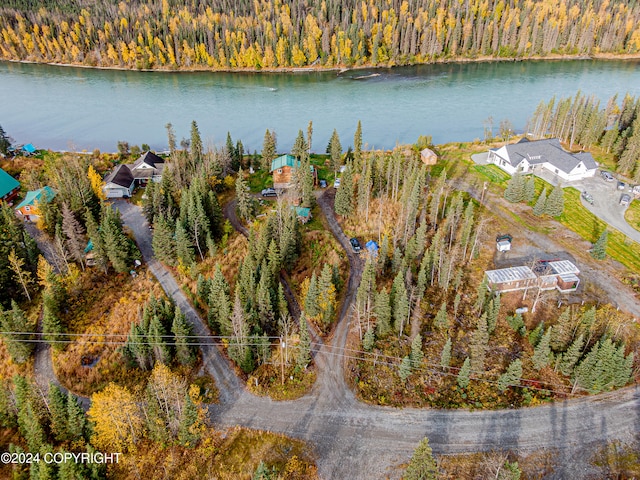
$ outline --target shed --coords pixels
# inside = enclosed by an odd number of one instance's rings
[[[438,159],[437,154],[430,149],[428,148],[424,148],[420,153],[420,157],[422,162],[427,165],[432,165],[436,164]]]
[[[19,191],[20,187],[20,183],[14,178],[5,171],[0,168],[0,199],[10,204],[12,200],[16,197]]]
[[[498,235],[496,238],[496,247],[497,251],[501,252],[510,251],[511,247],[511,243],[513,238],[511,235],[507,234],[503,235]]]
[[[22,150],[26,156],[29,156],[33,154],[37,151],[33,144],[30,143],[22,146]]]
[[[310,208],[301,207],[297,206],[292,206],[295,210],[296,215],[298,219],[301,223],[306,224],[312,217]]]

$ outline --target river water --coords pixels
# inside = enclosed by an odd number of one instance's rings
[[[362,121],[364,143],[370,148],[391,148],[397,143],[414,143],[420,135],[431,135],[435,143],[473,140],[484,136],[483,121],[492,116],[496,133],[501,120],[509,119],[517,131],[522,131],[539,102],[557,96],[574,95],[578,90],[606,101],[611,95],[640,94],[640,60],[575,60],[555,61],[464,63],[427,65],[389,69],[299,73],[175,73],[105,70],[0,62],[0,125],[19,143],[32,143],[40,148],[115,151],[119,140],[127,141],[132,145],[146,143],[156,150],[164,150],[167,144],[165,124],[173,123],[178,139],[189,136],[191,120],[197,121],[205,145],[223,145],[229,131],[234,141],[240,139],[248,152],[260,151],[265,129],[277,132],[279,152],[289,151],[299,129],[306,133],[309,121],[313,122],[312,152],[324,152],[333,128],[338,130],[344,150],[352,143],[357,121]]]

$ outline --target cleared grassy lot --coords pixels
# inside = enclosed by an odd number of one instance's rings
[[[568,228],[580,235],[584,239],[594,243],[602,232],[607,226],[605,222],[599,219],[585,208],[582,205],[580,201],[580,192],[574,188],[564,188],[564,197],[565,207],[563,215],[559,217],[559,221]],[[607,248],[607,254],[613,259],[621,263],[633,271],[640,271],[640,245],[629,239],[622,233],[610,227]]]

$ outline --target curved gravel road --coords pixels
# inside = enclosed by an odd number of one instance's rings
[[[633,387],[594,397],[561,402],[534,408],[500,411],[450,411],[419,409],[398,409],[368,405],[357,401],[345,382],[342,357],[349,328],[349,308],[354,299],[362,270],[361,260],[350,252],[348,240],[335,220],[329,198],[324,194],[317,200],[334,234],[348,254],[351,268],[348,289],[331,345],[319,345],[316,361],[319,370],[318,379],[310,394],[299,400],[280,402],[250,394],[236,375],[227,359],[212,345],[202,347],[205,366],[216,382],[220,393],[220,403],[210,406],[211,419],[219,426],[243,426],[282,433],[311,442],[315,447],[320,476],[326,479],[371,479],[400,477],[397,466],[406,462],[419,441],[426,435],[435,453],[443,454],[510,449],[522,452],[545,449],[557,454],[559,467],[552,478],[588,478],[585,452],[612,439],[631,440],[640,432],[640,389]],[[149,227],[139,208],[125,201],[115,203],[122,215],[123,221],[132,231],[149,269],[192,322],[196,335],[208,335],[208,330],[203,321],[192,307],[168,270],[153,258]]]

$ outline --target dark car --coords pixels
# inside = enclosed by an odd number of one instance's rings
[[[320,180],[319,183],[320,188],[327,188],[328,185],[326,180]]]
[[[621,195],[619,203],[622,206],[628,206],[631,200],[631,199],[630,195],[626,194],[622,194],[624,195]]]
[[[270,187],[270,188],[263,189],[261,193],[263,197],[264,196],[277,196],[277,193],[275,189]]]
[[[356,239],[355,237],[350,239],[350,243],[354,252],[359,254],[361,250],[361,246],[357,238]]]

